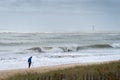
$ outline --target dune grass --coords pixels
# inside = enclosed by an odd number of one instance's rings
[[[85,75],[89,75],[100,76],[104,75],[105,79],[108,80],[118,80],[116,79],[114,74],[117,72],[120,72],[120,61],[116,61],[114,62],[107,63],[101,64],[92,65],[82,66],[77,66],[72,68],[57,70],[44,73],[29,73],[22,75],[23,74],[18,74],[13,77],[12,77],[8,79],[5,80],[40,80],[38,79],[43,80],[50,80],[48,79],[41,79],[43,78],[47,78],[51,77],[52,79],[53,80],[60,80],[58,79],[59,77],[60,76],[65,77],[65,80],[73,80],[73,78],[77,78],[74,80],[82,80]]]

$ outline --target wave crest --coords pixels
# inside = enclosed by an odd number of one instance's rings
[[[42,53],[40,52],[54,52],[52,53],[57,52],[77,52],[84,49],[94,49],[99,48],[97,49],[108,48],[120,48],[120,44],[113,44],[115,45],[111,44],[95,44],[95,45],[81,46],[69,46],[65,47],[67,46],[53,47],[33,47],[26,50],[30,50],[35,51]]]
[[[120,48],[120,44],[118,43],[114,43],[110,45],[114,48]]]
[[[109,44],[97,44],[88,46],[86,47],[93,48],[111,48],[113,47]]]

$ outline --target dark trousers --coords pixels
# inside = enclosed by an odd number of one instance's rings
[[[28,62],[28,66],[30,69],[31,65],[31,62]]]

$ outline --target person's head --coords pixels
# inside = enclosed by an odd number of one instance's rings
[[[32,58],[32,56],[29,57]]]

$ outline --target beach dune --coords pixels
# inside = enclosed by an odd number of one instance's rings
[[[108,63],[112,61],[107,61],[105,62],[99,62],[95,63],[97,62],[87,63],[82,63],[76,64],[78,63],[74,64],[66,64],[62,65],[50,66],[46,66],[33,68],[29,69],[30,68],[22,69],[8,70],[1,70],[0,73],[0,80],[3,79],[5,79],[13,76],[18,74],[22,74],[33,73],[43,73],[56,70],[60,70],[68,68],[72,68],[78,66],[84,66],[96,64]]]

